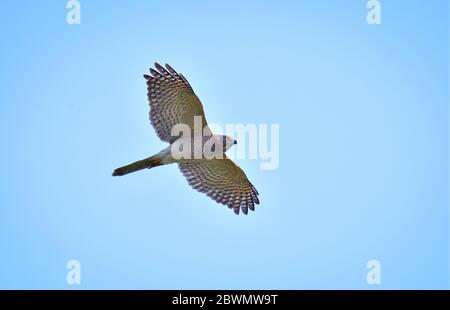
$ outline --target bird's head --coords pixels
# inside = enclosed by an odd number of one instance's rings
[[[230,149],[233,145],[237,144],[237,141],[232,138],[233,137],[227,136],[221,136],[222,138],[222,143],[224,147],[224,152],[225,152]]]

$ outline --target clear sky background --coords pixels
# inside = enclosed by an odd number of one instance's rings
[[[0,172],[0,288],[55,289],[441,289],[449,286],[448,133],[449,10],[447,0],[411,1],[382,1],[382,25],[367,25],[366,1],[133,1],[81,0],[81,25],[67,25],[65,1],[12,1],[2,3],[0,10]],[[233,212],[191,189],[175,165],[144,171],[118,179],[110,176],[114,168],[159,152],[164,146],[149,124],[145,80],[141,77],[155,61],[166,62],[185,75],[204,104],[208,120],[215,123],[275,123],[280,125],[280,165],[276,171],[262,171],[258,160],[239,162],[261,194],[261,207],[247,216],[235,216]],[[81,286],[71,286],[66,283],[66,263],[73,258],[81,262]],[[367,262],[374,258],[381,263],[382,283],[378,287],[366,284]]]

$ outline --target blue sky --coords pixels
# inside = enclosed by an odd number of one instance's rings
[[[29,1],[2,3],[0,17],[0,132],[2,144],[0,167],[0,288],[49,289],[440,289],[449,287],[448,138],[449,54],[448,1],[382,1],[382,25],[367,25],[366,1],[191,1],[81,1],[81,25],[67,25],[65,1]],[[262,171],[258,160],[238,161],[260,193],[261,207],[247,216],[235,216],[233,212],[191,189],[175,165],[144,171],[120,178],[110,177],[113,168],[156,153],[164,147],[149,124],[145,80],[141,77],[155,61],[166,62],[185,75],[204,104],[208,121],[220,124],[233,123],[280,124],[280,164],[278,170]],[[81,286],[66,284],[66,262],[73,259],[81,263]],[[367,285],[367,261],[375,259],[381,263],[382,285]]]

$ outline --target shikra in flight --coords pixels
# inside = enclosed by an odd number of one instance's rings
[[[150,121],[160,139],[171,144],[158,154],[119,168],[113,172],[113,176],[121,176],[143,169],[176,163],[190,185],[195,189],[207,195],[216,201],[233,209],[235,213],[239,215],[240,209],[245,215],[249,210],[255,211],[255,205],[259,204],[258,193],[256,189],[248,179],[242,169],[226,156],[225,152],[237,143],[232,137],[212,134],[207,124],[202,104],[185,77],[166,64],[165,68],[155,62],[155,69],[150,69],[151,75],[143,75],[147,81],[148,95],[150,106]]]

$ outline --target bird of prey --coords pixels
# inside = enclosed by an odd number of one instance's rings
[[[116,169],[112,176],[122,176],[140,170],[174,163],[178,164],[180,170],[187,180],[190,186],[210,197],[217,202],[227,206],[237,214],[241,211],[246,215],[249,210],[255,211],[255,205],[259,203],[258,193],[241,168],[226,156],[225,152],[237,142],[232,137],[212,134],[207,124],[202,104],[185,77],[166,63],[165,68],[157,63],[154,64],[156,69],[150,68],[151,75],[144,74],[147,84],[151,123],[155,130],[158,137],[170,145],[157,154]],[[194,141],[198,138],[201,144],[202,149],[210,138],[213,142],[212,151],[217,152],[222,156],[209,157],[204,155],[198,156],[183,157],[177,156],[173,153],[174,145],[189,141],[188,149],[195,151]],[[188,137],[175,134],[172,129],[179,124],[186,124],[191,131]],[[202,130],[196,131],[194,127],[196,119],[201,121]]]

